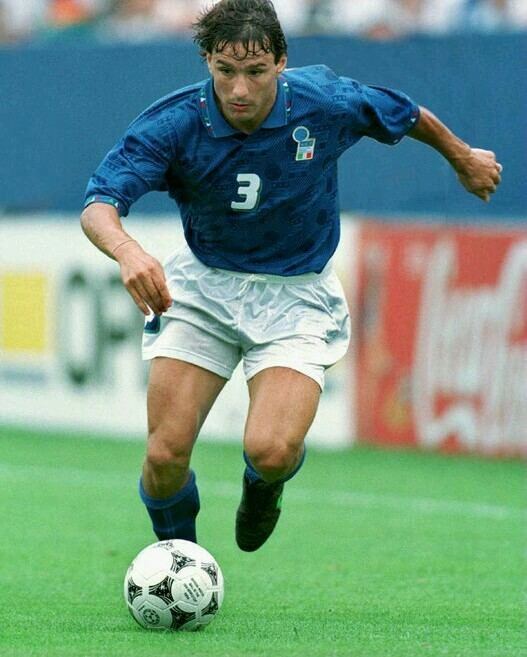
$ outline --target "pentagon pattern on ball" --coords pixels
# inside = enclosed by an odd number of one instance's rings
[[[131,604],[142,592],[142,588],[136,585],[131,576],[128,580],[127,589],[128,602]]]
[[[178,607],[173,607],[169,610],[172,616],[172,620],[171,629],[176,630],[181,629],[185,625],[196,618],[196,612],[187,612]]]
[[[177,550],[173,550],[172,553],[173,562],[172,567],[173,572],[177,573],[183,568],[190,565],[195,565],[196,561],[186,556]]]
[[[218,597],[216,593],[215,592],[212,596],[210,603],[203,609],[202,608],[201,615],[204,616],[209,615],[209,614],[213,615],[218,611],[219,607]]]
[[[210,564],[202,564],[202,568],[209,576],[214,586],[218,585],[218,570],[216,565],[212,563],[208,563]]]
[[[168,604],[175,602],[175,601],[172,595],[172,588],[173,580],[168,576],[159,583],[155,585],[149,587],[149,593],[158,597]]]

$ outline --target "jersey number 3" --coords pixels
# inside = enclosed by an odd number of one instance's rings
[[[230,204],[233,210],[242,212],[254,210],[259,204],[262,185],[262,181],[258,175],[250,173],[245,174],[237,174],[237,181],[240,185],[237,192],[240,197],[243,197],[244,201],[234,201]]]

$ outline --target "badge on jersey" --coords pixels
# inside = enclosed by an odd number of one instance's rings
[[[311,160],[314,158],[316,139],[314,138],[310,138],[310,132],[308,128],[303,126],[300,126],[295,128],[292,135],[294,141],[298,144],[296,156],[296,161],[302,161]]]

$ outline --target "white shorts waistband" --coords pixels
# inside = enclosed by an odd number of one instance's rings
[[[261,273],[256,273],[242,272],[217,268],[213,268],[214,270],[228,274],[232,276],[244,279],[251,282],[262,282],[284,284],[298,284],[316,280],[320,280],[332,273],[333,269],[332,261],[329,261],[320,273],[314,272],[298,275],[287,276]]]
[[[262,282],[278,284],[300,284],[311,281],[321,280],[325,278],[334,271],[332,258],[330,259],[321,272],[311,272],[303,274],[290,276],[261,273],[247,272],[243,272],[221,268],[211,267],[202,262],[192,251],[188,245],[184,244],[174,253],[170,256],[165,263],[172,262],[179,256],[190,259],[199,267],[212,272],[214,271],[245,280],[247,282]]]

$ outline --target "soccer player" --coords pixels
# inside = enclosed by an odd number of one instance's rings
[[[146,317],[142,357],[152,359],[147,398],[149,435],[139,491],[159,539],[180,538],[196,541],[196,518],[200,506],[195,474],[190,468],[191,453],[204,419],[241,359],[248,384],[250,403],[243,439],[245,463],[242,496],[236,519],[236,540],[241,550],[256,551],[270,535],[278,521],[283,485],[297,473],[304,460],[304,438],[314,418],[327,369],[345,354],[349,338],[349,316],[342,290],[330,263],[339,239],[337,159],[364,136],[395,145],[406,135],[432,146],[450,162],[464,188],[487,202],[499,184],[501,168],[492,152],[469,147],[431,113],[400,92],[339,77],[324,65],[287,70],[287,44],[270,0],[222,0],[198,18],[194,35],[208,66],[211,78],[178,90],[153,104],[136,118],[90,179],[81,224],[87,236],[101,251],[118,262],[125,287]],[[187,243],[162,265],[125,231],[121,222],[137,199],[151,190],[168,192],[179,207]]]

